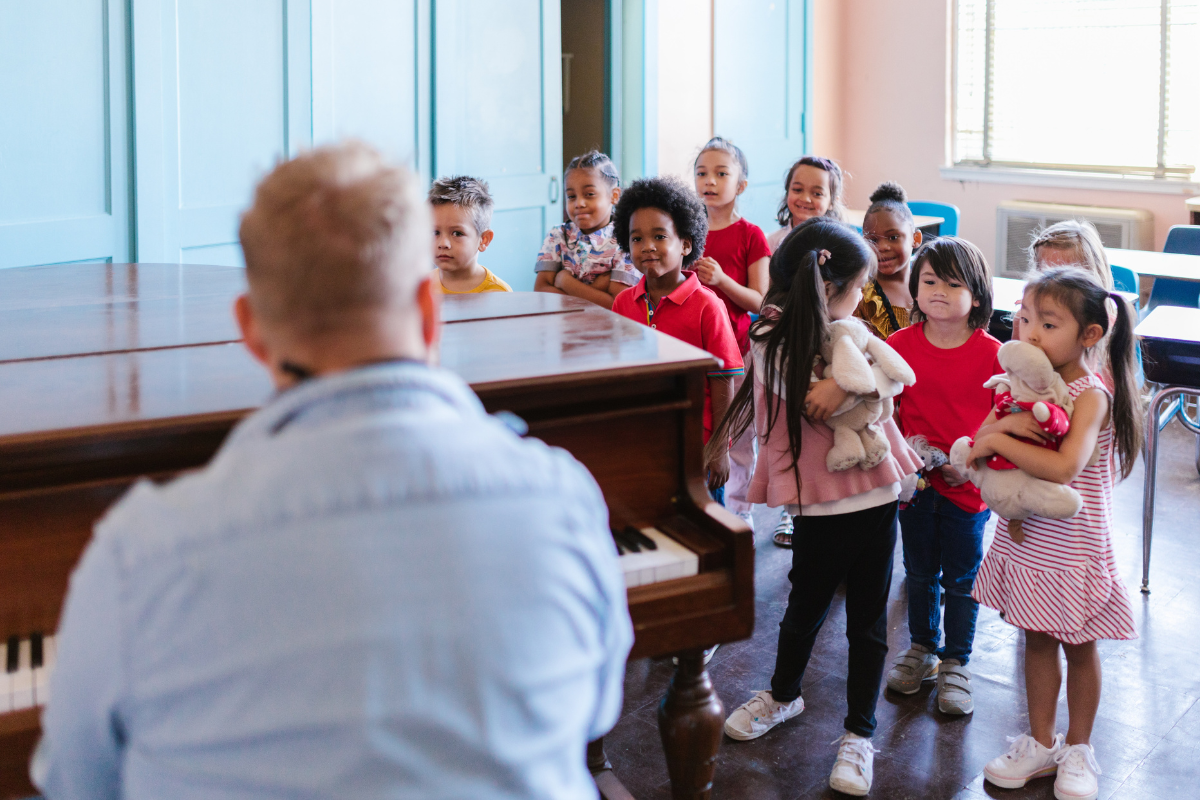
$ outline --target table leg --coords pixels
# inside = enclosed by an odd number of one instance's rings
[[[678,668],[658,711],[659,726],[665,752],[672,789],[673,800],[708,800],[711,791],[717,753],[721,739],[724,711],[703,663],[703,649],[697,649],[680,653]]]
[[[615,775],[604,750],[603,737],[587,744],[587,764],[595,782],[599,793],[602,800],[635,800]]]
[[[1149,594],[1149,568],[1152,537],[1156,476],[1156,463],[1159,434],[1159,416],[1163,404],[1186,391],[1183,387],[1168,386],[1163,388],[1154,395],[1147,412],[1145,454],[1145,473],[1143,507],[1143,572],[1141,593]]]

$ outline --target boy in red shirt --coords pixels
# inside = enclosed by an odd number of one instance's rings
[[[916,385],[905,390],[897,405],[900,428],[906,437],[922,436],[946,454],[957,437],[974,435],[993,406],[993,391],[982,386],[988,378],[1003,371],[996,358],[1001,343],[986,332],[992,309],[990,270],[979,248],[963,240],[947,236],[928,243],[919,250],[909,279],[914,324],[893,334],[887,341],[915,371]],[[888,688],[908,695],[918,692],[924,680],[937,677],[938,707],[944,713],[961,715],[973,712],[970,677],[966,666],[972,648],[978,604],[970,594],[982,559],[984,529],[990,515],[975,486],[948,464],[928,474],[929,486],[918,493],[900,514],[912,646],[898,657],[887,677]],[[945,645],[940,647],[940,593],[945,589]]]
[[[731,399],[734,378],[743,374],[743,362],[724,303],[689,270],[684,270],[701,256],[707,232],[707,213],[704,205],[683,182],[672,178],[652,178],[635,181],[621,196],[614,210],[614,235],[621,248],[630,255],[633,266],[644,274],[638,284],[618,294],[611,310],[711,353],[721,365],[707,374],[704,414],[704,440],[706,444],[716,421],[723,417]],[[725,484],[729,469],[728,452],[707,465],[709,489],[715,492]]]

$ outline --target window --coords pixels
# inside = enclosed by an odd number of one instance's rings
[[[956,16],[953,159],[956,165],[1017,167],[1147,176],[1163,179],[1191,179],[1200,163],[1200,0],[958,0]]]

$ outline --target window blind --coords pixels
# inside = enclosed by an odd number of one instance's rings
[[[1005,165],[1172,177],[1191,175],[1200,164],[1200,0],[958,0],[956,10],[954,117],[954,158],[956,163]]]

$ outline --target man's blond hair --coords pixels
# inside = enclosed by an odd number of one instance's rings
[[[388,165],[376,150],[358,141],[314,149],[279,165],[257,185],[252,207],[241,217],[240,237],[245,256],[251,307],[265,322],[305,335],[317,335],[367,326],[380,315],[415,301],[415,287],[430,269],[430,215],[416,176],[407,169]]]

